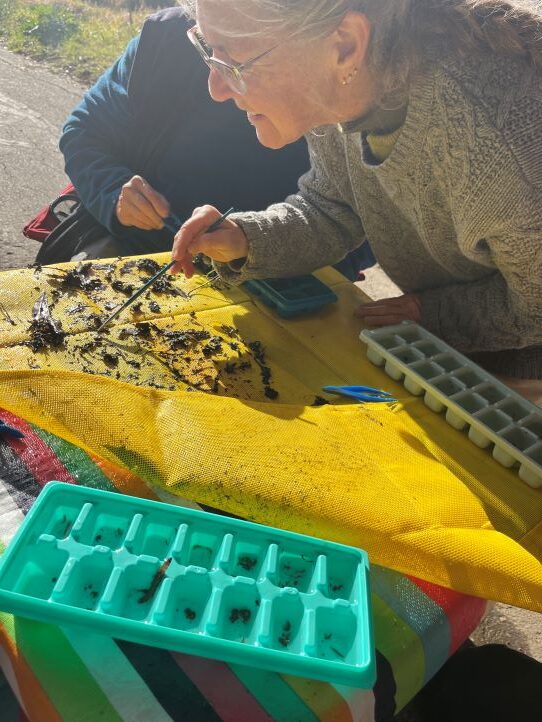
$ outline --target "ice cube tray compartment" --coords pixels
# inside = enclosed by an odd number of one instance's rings
[[[80,624],[110,636],[243,664],[360,687],[372,687],[375,676],[367,555],[361,550],[213,514],[58,482],[49,482],[3,556],[0,566],[0,609],[46,621]]]
[[[376,366],[382,366],[390,377],[402,383],[409,392],[417,396],[423,396],[424,403],[436,413],[444,412],[446,421],[456,429],[467,433],[470,440],[481,448],[488,448],[498,462],[507,467],[517,467],[519,477],[534,488],[542,487],[542,410],[500,382],[473,362],[418,325],[410,322],[371,330],[363,330],[359,336],[367,346],[367,356]]]

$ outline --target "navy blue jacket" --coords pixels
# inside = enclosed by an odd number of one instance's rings
[[[134,252],[141,252],[141,243],[150,251],[171,249],[172,237],[167,231],[145,231],[122,226],[115,217],[115,207],[122,185],[137,173],[170,201],[172,211],[184,221],[197,206],[210,202],[222,211],[233,205],[237,210],[259,210],[297,190],[297,179],[310,167],[305,139],[279,150],[269,150],[261,145],[245,116],[232,102],[216,103],[210,98],[207,87],[208,70],[186,36],[187,22],[179,8],[169,8],[147,18],[140,36],[130,42],[124,53],[85,95],[66,122],[60,142],[67,173],[89,211],[115,235],[135,242]]]

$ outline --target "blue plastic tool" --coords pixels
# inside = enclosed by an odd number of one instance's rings
[[[131,641],[254,667],[358,687],[371,688],[376,678],[367,554],[360,549],[219,515],[71,484],[51,482],[46,485],[3,555],[0,565],[0,609],[42,621],[82,625],[95,632]]]
[[[8,425],[0,418],[0,437],[4,436],[10,436],[13,438],[21,439],[24,438],[25,434],[17,429]]]
[[[393,402],[398,401],[390,393],[373,387],[358,385],[350,386],[324,386],[321,391],[353,398],[361,402]]]

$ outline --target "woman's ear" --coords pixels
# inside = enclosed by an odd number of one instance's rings
[[[335,66],[335,71],[341,84],[347,84],[353,79],[360,69],[365,66],[372,28],[370,21],[364,13],[350,11],[342,18],[341,22],[332,35],[333,49],[333,59]]]

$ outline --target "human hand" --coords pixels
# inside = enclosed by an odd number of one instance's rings
[[[126,183],[122,187],[120,195],[116,205],[116,215],[120,223],[125,226],[130,226],[145,230],[161,229],[163,225],[163,219],[169,215],[169,202],[159,193],[141,176],[135,175]]]
[[[172,253],[172,257],[176,262],[172,269],[172,273],[183,271],[188,279],[195,273],[192,259],[197,253],[202,253],[214,260],[225,263],[248,256],[248,241],[242,229],[233,220],[225,219],[217,230],[210,233],[205,232],[221,215],[220,211],[210,205],[206,205],[195,209],[191,217],[181,227],[175,237]]]
[[[355,315],[362,319],[367,327],[377,327],[397,324],[407,320],[419,323],[421,319],[421,303],[419,297],[415,294],[410,293],[397,297],[382,299],[378,301],[361,305],[356,311]]]

